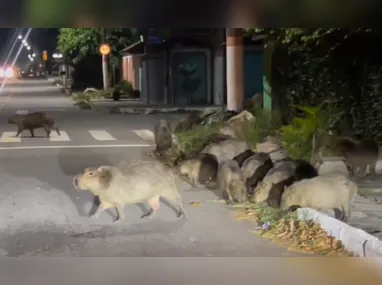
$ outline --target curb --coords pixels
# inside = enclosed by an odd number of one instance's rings
[[[382,257],[382,241],[375,237],[360,229],[355,228],[328,215],[317,211],[313,209],[309,208],[301,208],[297,209],[297,219],[304,220],[312,220],[319,223],[322,227],[328,234],[341,241],[347,250],[348,250],[360,257]],[[382,259],[378,259],[379,265],[382,265]]]
[[[169,113],[186,113],[194,111],[204,111],[207,109],[216,110],[220,110],[221,106],[211,106],[190,108],[190,107],[185,108],[173,107],[150,107],[142,105],[142,107],[111,107],[111,108],[113,112],[123,114],[121,115],[128,114],[148,114]]]

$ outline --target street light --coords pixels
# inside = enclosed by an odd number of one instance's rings
[[[35,57],[37,55],[34,53],[33,52],[32,57]]]
[[[21,40],[22,39],[22,35],[19,35],[18,38],[19,39]]]
[[[22,43],[25,44],[26,42],[25,38],[23,41],[22,39]]]
[[[64,56],[62,54],[58,53],[59,54],[55,53],[51,56],[54,58],[61,58]]]
[[[30,50],[32,48],[29,46],[27,46],[27,50]]]

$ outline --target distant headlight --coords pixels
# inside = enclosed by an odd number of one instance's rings
[[[10,78],[14,76],[14,72],[12,68],[11,69],[10,67],[6,69],[5,72],[5,76],[8,78]]]

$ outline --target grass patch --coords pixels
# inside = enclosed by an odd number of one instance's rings
[[[271,208],[261,204],[254,204],[237,212],[237,219],[255,221],[259,224],[270,223],[270,227],[255,232],[262,236],[288,248],[288,250],[306,253],[329,256],[353,256],[344,247],[340,241],[328,235],[328,234],[325,230],[321,228],[320,224],[312,221],[306,221],[298,220],[296,214],[283,212],[278,209]]]
[[[246,142],[250,148],[255,148],[257,144],[264,142],[267,136],[273,135],[277,135],[277,132],[281,125],[281,120],[278,112],[274,111],[270,112],[266,110],[259,108],[254,108],[253,115],[254,113],[255,121],[247,121],[243,122],[243,130],[242,135],[238,137]]]
[[[109,88],[109,89],[105,91],[101,90],[102,91],[89,92],[85,94],[83,93],[73,93],[71,97],[73,101],[78,102],[82,101],[89,102],[92,100],[97,99],[104,99],[104,98],[108,99],[112,98],[112,94],[114,90],[113,88]]]
[[[214,123],[203,125],[196,125],[191,129],[185,132],[177,133],[178,143],[178,147],[181,152],[184,153],[185,157],[191,157],[200,153],[204,147],[206,147],[210,142],[214,140],[215,137],[219,136],[219,130],[221,126],[221,122],[214,122]]]

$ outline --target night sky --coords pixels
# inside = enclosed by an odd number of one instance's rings
[[[50,57],[55,51],[57,42],[58,29],[48,28],[34,28],[29,35],[28,42],[31,46],[33,50],[37,55],[41,54],[43,50],[47,50]],[[0,65],[4,64],[4,62],[8,56],[12,46],[15,40],[18,41],[10,57],[12,62],[15,57],[20,46],[21,41],[17,39],[18,34],[25,35],[28,29],[29,28],[16,29],[4,28],[0,28]],[[16,63],[18,65],[23,65],[28,62],[28,55],[27,57],[29,51],[25,48],[23,48]]]

